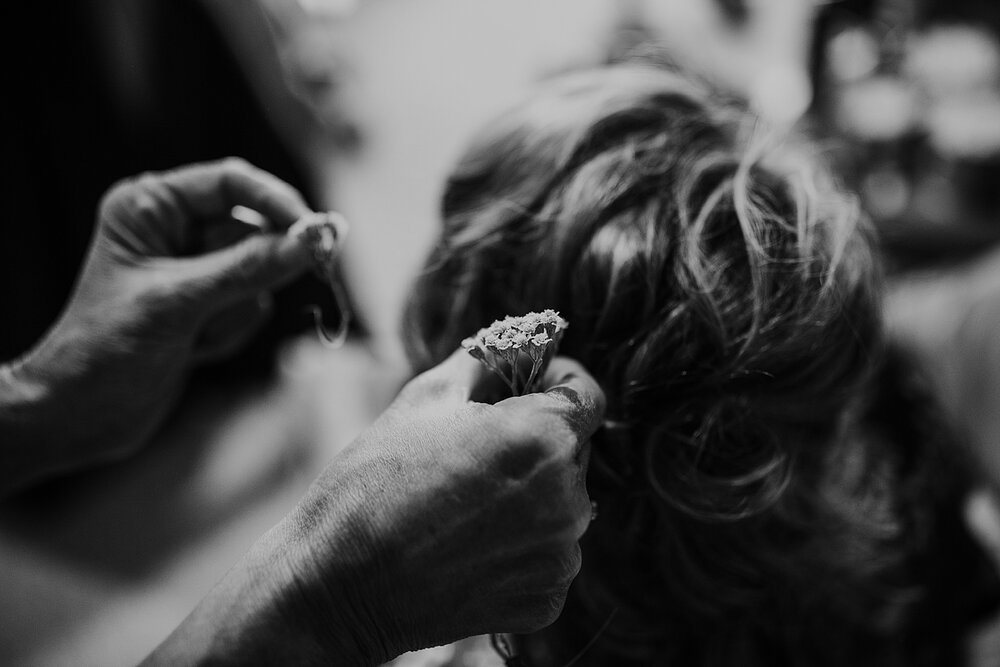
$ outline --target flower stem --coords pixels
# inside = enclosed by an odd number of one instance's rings
[[[511,391],[516,395],[515,389],[511,382],[500,370],[495,367],[492,363],[486,362],[485,365],[496,375],[501,378]]]
[[[541,365],[541,358],[533,359],[532,368],[525,385],[525,391],[529,393],[533,391],[533,385]]]

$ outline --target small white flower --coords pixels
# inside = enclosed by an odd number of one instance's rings
[[[519,317],[508,316],[482,329],[475,336],[462,340],[462,347],[503,379],[514,394],[519,395],[533,391],[537,380],[542,376],[548,363],[554,355],[568,322],[555,311],[548,309],[539,313],[532,312]],[[527,361],[531,362],[528,378],[520,378],[519,370],[527,367]],[[522,359],[526,359],[524,364],[518,362]]]

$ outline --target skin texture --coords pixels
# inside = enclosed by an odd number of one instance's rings
[[[145,175],[115,185],[101,201],[93,244],[67,309],[43,340],[23,358],[0,369],[0,430],[7,440],[0,452],[0,495],[61,472],[127,456],[139,448],[170,411],[191,367],[200,360],[226,354],[247,340],[267,314],[267,293],[305,271],[310,264],[307,249],[280,233],[309,210],[292,187],[241,160],[233,159]],[[235,204],[255,209],[269,221],[271,234],[233,221],[229,214]]]
[[[461,350],[445,362],[411,381],[381,418],[330,464],[294,511],[259,541],[192,614],[146,661],[146,665],[209,664],[379,664],[401,653],[486,632],[532,632],[552,623],[561,611],[569,586],[581,566],[578,541],[590,523],[591,507],[585,486],[590,437],[603,416],[604,396],[594,380],[574,361],[557,357],[543,381],[544,392],[488,404],[471,401],[484,383],[485,370]]]
[[[581,563],[578,541],[589,524],[591,509],[585,485],[590,437],[603,417],[604,397],[596,382],[574,361],[554,359],[539,393],[492,403],[476,401],[491,394],[486,370],[463,351],[411,381],[378,421],[330,464],[292,513],[266,534],[146,662],[151,665],[220,664],[376,664],[403,652],[486,632],[529,632],[554,621]],[[67,310],[42,342],[24,358],[0,369],[0,493],[12,491],[60,472],[128,455],[140,446],[165,417],[194,362],[238,346],[266,313],[259,296],[310,267],[309,252],[281,232],[310,211],[291,187],[239,160],[229,160],[140,177],[114,187],[101,203],[93,246]],[[235,204],[263,213],[274,233],[257,233],[233,224],[228,214]]]

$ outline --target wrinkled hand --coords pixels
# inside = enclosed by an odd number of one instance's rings
[[[307,555],[298,573],[304,588],[350,602],[352,613],[366,620],[356,641],[362,647],[380,647],[383,659],[404,651],[486,632],[529,632],[550,624],[559,615],[568,587],[580,568],[579,539],[590,523],[591,507],[585,486],[588,440],[601,418],[604,398],[596,384],[580,366],[563,358],[551,366],[547,391],[488,405],[467,400],[483,368],[462,350],[441,366],[411,381],[388,411],[323,474],[294,518],[302,538],[296,547]],[[336,550],[348,548],[363,566],[347,581],[331,576],[325,561],[342,562]]]
[[[284,182],[239,160],[232,159],[160,173],[150,173],[118,184],[107,193],[100,206],[94,242],[66,311],[40,344],[15,369],[21,388],[58,409],[48,430],[37,434],[32,460],[39,461],[43,449],[50,469],[67,468],[129,453],[149,436],[173,403],[191,366],[198,360],[227,353],[249,337],[267,313],[266,293],[308,268],[308,252],[295,240],[279,233],[309,211],[299,194]],[[261,212],[276,233],[256,233],[251,226],[235,222],[229,213],[236,204]]]
[[[554,360],[543,384],[548,390],[489,405],[468,400],[485,371],[461,350],[440,366],[410,381],[390,408],[325,470],[296,509],[256,545],[249,555],[150,660],[150,665],[189,661],[193,651],[214,664],[377,664],[403,652],[488,632],[530,632],[549,624],[558,616],[581,561],[578,541],[588,526],[592,511],[585,485],[590,437],[601,419],[605,400],[595,381],[576,363],[560,357]]]

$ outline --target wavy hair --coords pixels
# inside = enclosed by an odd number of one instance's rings
[[[584,539],[584,565],[560,622],[521,645],[541,665],[566,660],[615,609],[615,617],[584,658],[592,664],[774,665],[883,664],[874,648],[890,644],[915,596],[902,574],[910,523],[895,503],[896,463],[889,449],[855,434],[871,378],[882,353],[878,273],[869,237],[853,199],[838,191],[823,171],[790,143],[768,146],[746,110],[673,73],[631,66],[576,73],[550,82],[488,127],[461,158],[444,188],[442,234],[412,292],[405,318],[410,357],[418,370],[443,360],[466,335],[505,315],[554,308],[571,322],[560,350],[588,367],[608,396],[607,422],[595,436],[589,484],[602,513]]]

